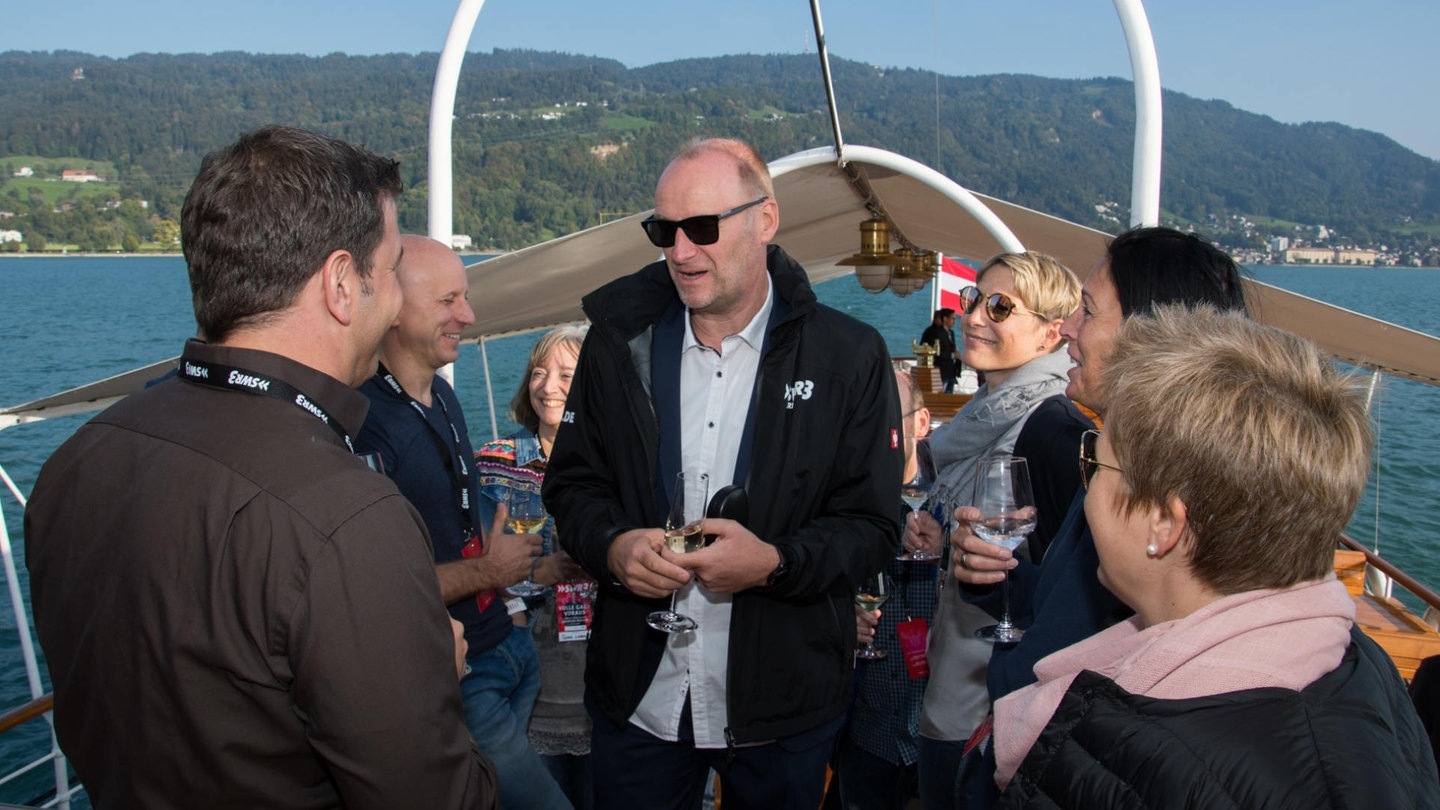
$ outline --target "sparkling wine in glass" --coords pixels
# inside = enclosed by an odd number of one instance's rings
[[[1011,456],[989,456],[979,462],[976,505],[982,514],[981,519],[971,525],[972,531],[983,540],[1014,550],[1034,531],[1038,519],[1026,458]],[[976,630],[976,637],[989,642],[1008,643],[1020,640],[1024,633],[1012,623],[1009,611],[1009,583],[1007,570],[1002,585],[1002,615],[999,623]]]
[[[919,463],[916,477],[901,487],[901,498],[911,509],[913,514],[917,514],[929,504],[931,492],[936,482],[936,475],[927,452],[918,458]],[[940,558],[940,554],[930,553],[921,547],[907,551],[903,550],[895,556],[897,560],[909,562],[933,562]]]
[[[548,518],[540,492],[514,487],[506,488],[506,500],[507,512],[506,527],[509,532],[515,534],[537,534],[547,522]],[[510,593],[522,597],[532,597],[544,592],[546,587],[531,580],[528,578],[505,589]]]
[[[881,572],[866,578],[857,586],[854,598],[855,604],[863,610],[870,612],[878,610],[889,598],[893,589],[893,583],[887,574]],[[873,641],[857,650],[856,658],[864,660],[876,660],[885,658],[887,654],[884,650],[876,647]]]
[[[666,547],[673,553],[689,553],[704,548],[705,542],[701,530],[708,498],[708,473],[677,473],[668,514],[663,528]],[[698,626],[692,618],[679,613],[675,609],[678,590],[672,593],[670,609],[648,613],[647,624],[654,629],[670,633],[692,632]]]

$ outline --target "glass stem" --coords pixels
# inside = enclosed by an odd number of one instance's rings
[[[1000,628],[1009,629],[1012,625],[1010,616],[1009,603],[1010,590],[1008,576],[1008,571],[1006,571],[1002,584],[1002,615],[999,625]]]

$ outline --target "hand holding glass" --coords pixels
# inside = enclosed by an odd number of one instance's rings
[[[705,545],[701,529],[708,498],[708,473],[677,473],[670,508],[664,527],[664,543],[672,553],[683,554],[699,550]],[[670,609],[650,613],[647,617],[647,624],[654,629],[671,633],[687,632],[696,629],[697,625],[693,619],[675,611],[675,607],[677,591],[672,594]]]
[[[929,496],[937,479],[927,456],[922,458],[916,477],[910,482],[901,486],[901,498],[912,510],[911,520],[929,501]],[[931,553],[921,546],[898,554],[895,559],[910,562],[931,562],[940,558],[939,553]]]
[[[540,493],[529,490],[512,487],[506,489],[506,500],[507,512],[506,527],[511,534],[537,534],[543,527],[548,519]],[[527,597],[535,596],[545,591],[545,587],[528,578],[507,588],[508,592],[516,596]]]
[[[857,586],[854,600],[856,605],[867,612],[873,612],[879,609],[889,598],[894,587],[888,575],[882,572],[866,578]],[[856,659],[875,660],[886,658],[887,654],[884,650],[876,647],[872,641],[856,651]]]
[[[983,540],[1014,551],[1036,527],[1037,516],[1026,458],[1010,456],[989,456],[980,461],[976,506],[981,511],[981,519],[972,524],[972,531]],[[1008,643],[1020,640],[1024,633],[1012,623],[1009,612],[1009,583],[1007,570],[1002,585],[1002,615],[999,623],[976,630],[977,637],[990,642]]]

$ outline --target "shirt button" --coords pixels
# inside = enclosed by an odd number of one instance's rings
[[[709,428],[713,428],[715,427],[715,423],[713,422],[709,422],[708,425]]]

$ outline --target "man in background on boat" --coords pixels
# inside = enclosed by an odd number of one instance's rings
[[[423,236],[402,235],[404,253],[396,272],[405,303],[382,341],[379,368],[359,389],[370,401],[370,410],[355,444],[361,452],[379,454],[384,471],[421,514],[433,543],[441,596],[453,617],[465,626],[468,671],[459,682],[466,722],[474,739],[494,764],[499,781],[501,805],[505,810],[566,808],[569,803],[527,740],[529,716],[540,687],[539,665],[522,600],[514,599],[519,624],[513,623],[503,589],[526,578],[542,543],[536,534],[503,534],[504,513],[488,528],[482,524],[480,492],[465,418],[452,386],[435,372],[456,360],[461,332],[475,322],[463,262],[449,247]]]
[[[771,242],[780,222],[767,167],[751,147],[736,140],[693,141],[670,163],[657,183],[655,213],[643,226],[665,258],[587,295],[582,304],[591,322],[543,486],[564,548],[600,582],[586,672],[587,698],[594,716],[593,760],[597,807],[689,808],[696,805],[710,767],[720,775],[725,808],[815,808],[821,799],[826,761],[851,696],[855,634],[851,595],[858,581],[884,568],[899,548],[900,411],[885,343],[872,328],[816,302],[803,268]],[[739,483],[749,501],[744,520],[706,519],[702,531],[716,537],[708,547],[682,555],[664,548],[661,525],[678,471],[708,474],[713,489]],[[678,589],[678,611],[697,620],[698,630],[668,634],[647,628],[647,614],[666,607]]]
[[[496,800],[494,772],[465,730],[456,680],[461,644],[441,604],[424,524],[391,482],[353,454],[350,437],[363,423],[367,402],[352,389],[374,372],[380,341],[399,312],[402,294],[393,273],[401,255],[395,203],[402,187],[396,162],[315,133],[271,125],[206,158],[182,208],[182,235],[199,331],[211,342],[187,342],[178,375],[115,405],[83,427],[52,456],[40,474],[24,520],[37,633],[45,650],[55,690],[55,727],[61,745],[97,807],[491,808]]]
[[[945,393],[953,393],[958,380],[958,373],[960,358],[953,330],[956,319],[955,310],[948,308],[943,308],[935,311],[931,323],[922,334],[921,342],[939,348],[935,358],[935,363],[941,374]]]
[[[858,643],[872,643],[886,652],[885,658],[858,661],[857,693],[837,749],[835,771],[842,807],[863,810],[906,807],[918,789],[919,727],[922,702],[930,671],[925,652],[927,629],[935,612],[938,562],[893,559],[885,570],[897,588],[882,611],[870,612],[856,605]],[[902,408],[904,461],[902,481],[908,484],[933,484],[935,473],[927,438],[932,420],[919,389],[908,372],[897,368],[893,374]],[[912,508],[903,504],[907,522]]]

